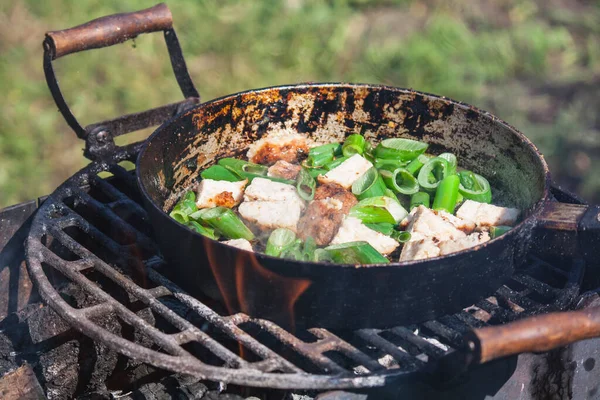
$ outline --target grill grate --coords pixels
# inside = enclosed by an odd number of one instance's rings
[[[415,326],[399,327],[384,330],[364,329],[353,332],[332,332],[318,327],[292,335],[270,321],[252,318],[244,314],[221,315],[207,304],[188,295],[165,276],[166,266],[156,252],[146,214],[141,206],[134,175],[116,163],[125,159],[134,160],[136,151],[116,157],[113,164],[92,163],[68,180],[44,202],[34,220],[27,243],[27,259],[30,272],[44,300],[72,326],[92,338],[127,356],[162,368],[211,380],[249,386],[282,389],[322,389],[379,387],[429,368],[442,357],[463,345],[463,334],[473,327],[504,323],[521,317],[567,308],[578,293],[584,266],[577,263],[564,271],[532,256],[512,280],[494,295],[455,315],[447,316]],[[81,286],[95,301],[85,305],[72,305],[62,298],[55,278],[57,274]],[[137,333],[138,341],[112,334],[102,326],[103,317],[114,316]],[[114,176],[103,180],[97,174],[107,170]],[[149,321],[141,311],[151,310],[153,321]]]

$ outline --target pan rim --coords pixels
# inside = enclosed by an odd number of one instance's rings
[[[148,199],[151,205],[162,214],[169,218],[168,214],[156,204],[147,191],[140,173],[140,164],[149,146],[166,128],[183,116],[208,106],[227,101],[246,94],[265,92],[275,90],[279,91],[318,87],[329,88],[359,88],[375,90],[386,90],[432,98],[452,104],[464,110],[470,110],[504,127],[520,138],[523,143],[532,149],[542,167],[544,178],[542,197],[530,208],[529,216],[521,221],[505,234],[482,244],[446,255],[420,260],[360,265],[288,260],[235,248],[218,241],[206,237],[177,222],[173,221],[192,234],[222,246],[227,246],[236,251],[242,251],[254,254],[259,257],[278,261],[283,264],[291,264],[314,265],[320,268],[359,268],[363,269],[380,268],[403,268],[432,263],[460,256],[483,249],[492,244],[509,241],[519,232],[525,229],[533,229],[537,224],[537,217],[542,212],[545,203],[549,200],[551,181],[550,171],[543,155],[532,141],[520,131],[505,121],[488,112],[472,105],[443,96],[407,88],[379,84],[338,82],[305,82],[293,84],[286,84],[246,90],[218,97],[199,104],[169,119],[162,124],[145,140],[136,160],[136,181],[143,196]]]

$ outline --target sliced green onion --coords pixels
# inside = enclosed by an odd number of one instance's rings
[[[340,244],[332,245],[325,248],[335,263],[350,264],[368,264],[389,263],[388,259],[380,253],[367,242],[363,241],[358,241],[356,242],[351,242]]]
[[[383,222],[381,223],[364,223],[366,224],[364,225],[373,230],[381,233],[387,236],[389,236],[393,233],[395,229],[394,228],[395,225],[392,223]]]
[[[336,155],[342,155],[342,149],[340,143],[331,143],[312,148],[309,150],[309,154],[306,162],[309,167],[320,167],[325,165],[332,161]]]
[[[426,192],[419,192],[412,195],[410,201],[410,210],[421,205],[422,205],[428,208],[430,207],[430,195]]]
[[[271,177],[267,175],[268,171],[268,166],[257,164],[246,161],[233,158],[223,158],[218,161],[218,165],[223,167],[242,178],[247,178],[251,182],[254,178],[259,177],[282,183],[290,184],[294,184],[293,180],[284,179],[275,177]]]
[[[359,219],[364,223],[389,223],[394,224],[400,222],[409,213],[400,205],[399,201],[386,196],[378,196],[364,199],[350,209],[349,215]]]
[[[403,194],[410,195],[415,193],[419,191],[419,186],[416,178],[407,170],[403,168],[398,168],[397,170],[391,171],[384,169],[380,170],[381,177],[388,188],[397,193],[401,193]]]
[[[240,177],[226,168],[220,165],[214,165],[204,170],[200,174],[203,179],[207,179],[223,181],[236,182],[242,180]]]
[[[388,188],[386,188],[384,194],[384,196],[391,198],[391,199],[396,201],[397,203],[401,204],[400,200],[398,198],[394,192]]]
[[[457,196],[457,200],[455,210],[459,207],[460,204],[464,201],[464,197],[460,192],[460,185],[459,188],[459,192]]]
[[[422,166],[428,162],[430,158],[423,154],[422,154],[418,156],[407,165],[406,164],[406,169],[414,176],[416,175],[418,171],[422,168]]]
[[[450,153],[443,153],[438,156],[439,157],[444,159],[449,162],[448,163],[448,170],[447,174],[450,175],[456,174],[457,166],[457,158],[454,154]]]
[[[490,236],[493,239],[502,235],[509,231],[509,230],[513,228],[509,226],[492,226],[489,228]]]
[[[309,156],[306,161],[307,165],[310,167],[322,167],[330,163],[334,160],[334,157],[333,152],[329,152],[331,153],[320,153],[316,155],[312,156]]]
[[[319,262],[333,262],[333,260],[328,251],[324,249],[319,248],[315,250],[314,259],[314,261]]]
[[[347,137],[342,146],[342,152],[344,156],[349,157],[355,154],[363,155],[365,148],[365,144],[366,142],[363,136],[359,134],[352,134]]]
[[[411,233],[407,231],[395,231],[389,236],[391,237],[397,241],[401,243],[403,243],[408,242],[411,238]]]
[[[433,192],[437,189],[439,182],[447,176],[449,167],[447,160],[437,157],[436,157],[429,160],[419,171],[417,179],[420,186],[426,191]]]
[[[200,219],[201,221],[205,222],[218,231],[228,239],[238,239],[242,238],[248,240],[254,240],[254,234],[231,209],[223,207],[215,207],[209,209],[201,214]]]
[[[458,173],[460,180],[459,191],[464,197],[464,198],[484,203],[491,203],[492,197],[491,187],[488,181],[483,177],[470,171],[462,171]]]
[[[187,226],[191,229],[202,235],[214,240],[218,240],[219,236],[215,231],[213,228],[204,226],[195,221],[190,221],[185,225]]]
[[[296,239],[296,234],[292,231],[288,229],[284,228],[278,228],[273,231],[270,235],[266,247],[265,254],[276,257],[280,256],[283,250],[293,244]]]
[[[320,168],[306,168],[306,169],[311,176],[315,179],[320,175],[325,175],[328,171],[328,170]]]
[[[309,235],[304,242],[304,243],[302,251],[302,260],[305,261],[316,261],[316,257],[315,253],[317,249],[317,245],[315,240],[311,237]]]
[[[360,200],[370,197],[381,196],[385,194],[386,186],[380,175],[375,167],[372,167],[364,173],[352,186],[352,193]]]
[[[187,191],[178,203],[174,207],[170,213],[170,217],[181,223],[186,224],[189,220],[189,215],[198,210],[195,203],[196,199],[196,194],[192,191]]]
[[[300,239],[297,239],[294,241],[282,251],[280,257],[282,258],[291,259],[299,261],[303,261],[302,242]]]
[[[453,214],[455,208],[459,191],[460,179],[458,175],[448,175],[438,185],[432,206],[433,210],[443,210]]]
[[[410,163],[409,162],[395,159],[381,159],[377,158],[374,163],[375,167],[379,170],[380,169],[386,169],[392,171],[398,168],[401,168],[406,166]]]
[[[338,166],[349,158],[350,157],[343,156],[342,157],[338,157],[325,165],[324,166],[327,170],[331,170]]]
[[[374,152],[375,158],[390,159],[398,159],[406,161],[415,159],[419,155],[425,152],[428,147],[428,144],[410,139],[400,138],[392,138],[384,140],[379,143]]]
[[[298,193],[300,197],[307,201],[311,201],[314,197],[316,185],[316,181],[304,167],[299,172],[296,183],[296,188]]]

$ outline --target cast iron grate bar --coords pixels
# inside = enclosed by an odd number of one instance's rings
[[[445,355],[464,344],[462,334],[473,328],[503,323],[528,315],[566,308],[577,295],[584,267],[578,263],[566,272],[538,259],[530,259],[527,266],[493,296],[453,316],[446,316],[414,326],[385,329],[363,329],[352,332],[333,332],[317,327],[307,331],[316,339],[308,342],[269,321],[253,318],[245,314],[221,315],[201,301],[187,294],[160,272],[165,266],[146,227],[147,216],[139,201],[134,175],[115,163],[109,165],[91,164],[66,182],[44,202],[33,222],[27,245],[28,265],[43,298],[70,324],[92,338],[127,356],[173,371],[212,380],[248,386],[292,389],[366,388],[386,385],[400,377],[419,373]],[[48,269],[56,270],[97,300],[97,304],[79,309],[67,303],[44,275]],[[141,344],[112,334],[98,322],[108,315],[116,317],[151,341]],[[530,269],[546,270],[562,278],[562,284],[543,282],[526,272]],[[45,241],[46,234],[76,256],[72,261],[61,259]],[[139,315],[140,309],[152,311],[156,321],[147,321]],[[109,179],[100,179],[97,173],[108,170],[114,175]],[[258,329],[249,331],[244,329],[249,323]],[[97,282],[98,276],[102,277],[104,284]],[[129,154],[128,159],[133,160],[136,154]]]

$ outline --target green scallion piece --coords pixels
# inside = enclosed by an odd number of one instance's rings
[[[419,189],[419,185],[416,178],[406,169],[402,168],[399,168],[393,171],[390,171],[386,169],[381,169],[380,174],[384,182],[388,188],[397,193],[408,195],[416,193]]]
[[[187,191],[180,200],[174,207],[169,215],[178,222],[185,224],[190,220],[189,215],[198,210],[195,203],[196,199],[196,194],[192,191]]]
[[[206,223],[215,229],[228,239],[238,239],[242,238],[248,240],[253,240],[255,236],[252,232],[231,209],[223,207],[213,207],[215,208],[206,209],[200,216],[200,220]]]
[[[411,233],[407,231],[395,231],[389,236],[391,237],[397,241],[401,243],[403,243],[408,242],[411,238]]]
[[[493,239],[502,235],[509,231],[509,230],[513,228],[509,226],[492,226],[489,228],[490,236]]]
[[[380,175],[375,167],[372,167],[364,173],[352,186],[352,193],[360,200],[370,197],[381,196],[385,194],[386,186]]]
[[[298,193],[300,197],[307,201],[311,201],[314,197],[316,185],[316,181],[304,167],[299,172],[296,183],[296,188]]]
[[[282,183],[291,184],[296,183],[292,180],[266,176],[268,173],[268,166],[257,164],[246,161],[233,158],[223,158],[218,161],[218,165],[223,167],[242,178],[247,178],[251,183],[254,178],[259,177]]]
[[[457,158],[454,154],[450,153],[443,153],[438,156],[439,157],[444,159],[449,162],[448,163],[448,169],[447,174],[450,175],[456,174],[457,166]]]
[[[438,185],[432,206],[433,210],[443,210],[449,213],[453,213],[456,205],[460,182],[460,179],[458,175],[448,175]]]
[[[292,231],[288,229],[284,228],[278,228],[273,231],[270,235],[268,239],[266,247],[265,254],[275,257],[279,257],[283,251],[294,243],[296,239],[296,234]]]
[[[426,206],[424,207],[430,208],[430,195],[426,192],[418,192],[414,194],[413,194],[410,199],[410,210],[421,205]]]
[[[413,160],[419,155],[425,152],[428,147],[428,144],[410,139],[400,138],[392,138],[381,141],[375,149],[374,154],[376,158],[387,159],[397,159],[405,161]]]
[[[458,175],[460,179],[459,191],[464,198],[484,203],[491,203],[492,198],[492,194],[490,185],[486,178],[483,177],[470,171],[461,171]]]
[[[315,251],[314,257],[314,261],[319,262],[333,262],[332,258],[327,250],[321,248],[317,248]]]
[[[338,143],[331,143],[312,148],[309,150],[309,154],[306,162],[308,167],[321,167],[329,163],[334,159],[336,155],[342,155],[342,146]]]
[[[401,205],[398,200],[385,196],[378,196],[364,199],[350,209],[349,215],[359,219],[364,223],[389,223],[394,224],[400,222],[408,213]]]
[[[200,234],[214,240],[218,240],[219,239],[219,235],[217,234],[213,228],[204,226],[197,222],[192,220],[186,223],[186,226]]]
[[[328,170],[331,170],[338,166],[348,159],[350,157],[344,156],[340,156],[342,157],[337,157],[337,158],[330,162],[323,166]]]
[[[422,168],[422,166],[428,162],[430,158],[423,154],[422,154],[418,156],[408,164],[405,168],[414,176],[416,175],[418,171]]]
[[[214,165],[201,172],[200,176],[204,179],[208,179],[222,181],[236,182],[242,180],[242,178],[221,165]]]
[[[441,180],[448,176],[449,165],[446,159],[436,157],[429,160],[420,170],[417,177],[417,180],[420,186],[424,191],[435,192]]]
[[[387,236],[390,236],[395,231],[394,226],[396,226],[392,223],[383,222],[381,223],[364,223],[366,224],[364,225],[373,230],[381,233]]]
[[[375,159],[374,165],[378,170],[382,169],[386,169],[392,171],[398,168],[402,168],[407,166],[410,162],[394,159],[382,159],[376,158],[378,159]]]
[[[363,241],[359,241],[355,242],[351,242],[333,245],[326,247],[325,249],[329,254],[333,262],[344,264],[372,264],[389,263],[388,259],[380,253],[367,242]]]
[[[320,168],[306,168],[306,169],[311,176],[312,177],[315,179],[320,175],[325,175],[328,171],[328,170]]]
[[[302,251],[302,260],[305,261],[316,261],[316,257],[315,253],[317,249],[317,245],[315,240],[311,237],[309,235],[304,242],[304,243]]]
[[[347,137],[342,146],[342,153],[345,157],[349,157],[355,154],[361,155],[364,153],[366,141],[362,135],[358,134],[352,134]]]
[[[282,258],[291,259],[299,261],[303,261],[303,248],[301,239],[296,239],[292,244],[286,247],[281,253],[280,257]]]

